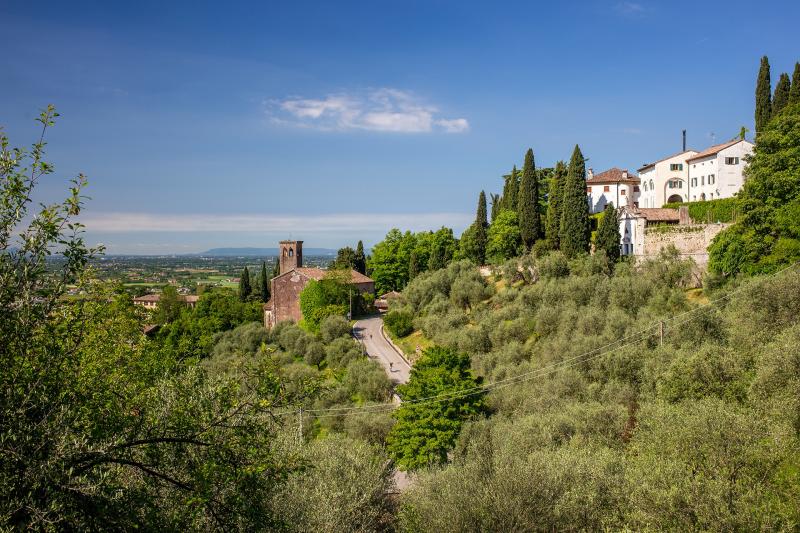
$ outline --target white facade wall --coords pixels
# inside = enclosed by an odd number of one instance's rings
[[[700,159],[689,161],[689,193],[691,201],[699,201],[733,197],[742,187],[744,183],[744,171],[746,167],[745,157],[753,152],[753,144],[746,141],[742,141],[724,149],[719,152]]]
[[[587,183],[587,199],[591,214],[602,212],[608,203],[613,203],[616,208],[638,205],[641,187],[632,183],[625,183],[612,182],[608,183]]]
[[[671,198],[675,201],[688,201],[689,195],[689,183],[688,178],[689,166],[685,160],[699,153],[693,150],[689,150],[658,162],[652,165],[639,170],[641,193],[639,203],[642,208],[659,208],[669,202]]]
[[[620,215],[621,255],[635,255],[640,256],[644,254],[644,241],[646,221],[645,217],[637,216],[625,209]]]

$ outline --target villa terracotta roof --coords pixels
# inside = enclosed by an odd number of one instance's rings
[[[677,209],[663,208],[638,208],[635,212],[650,221],[660,222],[673,221],[679,221],[679,213]]]
[[[683,150],[661,159],[652,163],[646,163],[636,171],[641,172],[644,170],[654,166],[659,163],[673,158],[680,155],[691,152],[697,153],[697,151],[692,149],[686,149],[688,150]]]
[[[636,184],[640,183],[640,179],[634,174],[628,172],[627,169],[621,169],[614,167],[601,173],[595,174],[586,180],[587,184],[600,183],[598,184],[607,183],[632,183]]]
[[[691,161],[714,155],[725,149],[738,143],[744,141],[741,139],[735,139],[728,142],[714,145],[703,151],[687,159],[687,162]]]
[[[294,269],[294,270],[307,277],[318,281],[324,279],[329,272],[328,270],[324,270],[316,267],[302,267]],[[355,284],[370,283],[374,281],[365,275],[353,270],[350,271],[351,277],[351,282]]]

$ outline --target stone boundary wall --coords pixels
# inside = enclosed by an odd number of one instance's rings
[[[731,224],[722,223],[720,224],[701,224],[657,226],[645,228],[644,245],[644,257],[657,256],[661,249],[673,245],[682,256],[693,258],[698,265],[706,266],[708,259],[708,247],[715,236]]]

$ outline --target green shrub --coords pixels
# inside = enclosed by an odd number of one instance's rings
[[[412,314],[405,311],[391,311],[384,317],[384,325],[388,328],[391,333],[397,337],[404,337],[413,332]]]
[[[664,207],[676,209],[683,206],[688,206],[689,215],[693,222],[698,223],[734,222],[740,213],[739,211],[737,198],[723,198],[713,200],[665,204]]]

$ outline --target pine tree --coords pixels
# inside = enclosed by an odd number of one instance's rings
[[[561,206],[562,212],[560,234],[559,232],[560,248],[569,258],[588,252],[589,248],[590,229],[588,207],[586,196],[585,167],[585,160],[577,144],[571,158],[565,182]]]
[[[521,238],[524,246],[529,251],[541,236],[542,231],[539,204],[539,192],[538,179],[534,164],[534,157],[532,149],[528,149],[525,156],[518,196],[518,209]]]
[[[767,56],[763,56],[761,60],[761,64],[758,75],[755,96],[755,125],[756,135],[765,128],[770,119],[772,106],[771,101],[770,67]]]
[[[366,274],[366,258],[363,243],[360,239],[357,244],[354,265],[354,270],[362,274]]]
[[[549,184],[547,213],[546,214],[546,238],[551,248],[556,249],[559,247],[559,234],[561,219],[561,205],[563,193],[563,188],[566,177],[567,168],[563,161],[559,161],[555,167],[554,172]]]
[[[595,251],[603,250],[612,262],[616,262],[620,256],[620,242],[621,238],[619,230],[619,225],[618,214],[616,209],[610,201],[606,206],[597,231],[595,237]]]
[[[491,217],[490,217],[492,224],[496,220],[501,208],[501,196],[498,194],[490,193],[491,209]]]
[[[252,289],[250,281],[249,271],[247,267],[245,266],[241,275],[239,283],[239,297],[241,301],[246,301],[252,292]]]
[[[791,81],[791,86],[789,96],[789,104],[795,104],[800,103],[800,62],[796,62]]]
[[[501,209],[507,209],[516,211],[518,206],[518,201],[519,183],[518,172],[515,164],[510,175],[506,176],[503,194],[501,200]]]
[[[790,91],[790,80],[788,74],[782,72],[776,85],[772,105],[772,116],[774,116],[782,110],[787,104],[788,106]]]
[[[260,281],[260,293],[261,301],[264,303],[268,302],[270,298],[270,280],[267,275],[266,262],[262,261],[261,273],[259,283]]]
[[[475,258],[481,266],[485,263],[486,256],[487,230],[488,225],[487,220],[487,209],[485,192],[481,191],[478,202],[475,225],[475,250],[476,256]]]

